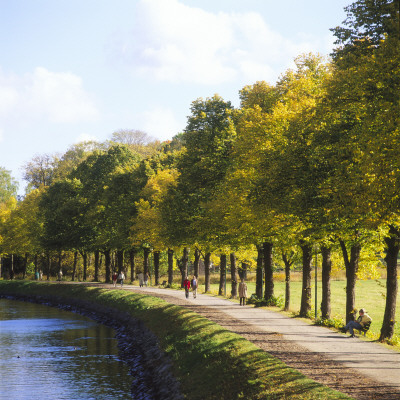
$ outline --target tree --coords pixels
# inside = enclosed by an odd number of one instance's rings
[[[398,167],[396,149],[398,145],[399,97],[399,73],[400,1],[363,1],[354,2],[348,9],[348,18],[345,22],[346,28],[336,28],[334,31],[340,46],[334,53],[335,71],[322,115],[324,128],[323,140],[320,148],[329,149],[322,158],[328,161],[332,173],[327,182],[322,196],[329,197],[334,207],[327,206],[331,218],[345,219],[346,225],[352,229],[354,235],[368,229],[371,235],[386,228],[386,238],[387,288],[385,316],[380,339],[390,338],[393,334],[393,323],[395,316],[397,289],[397,257],[398,247],[396,241],[399,236],[399,213],[397,197]],[[351,311],[349,304],[347,312]]]
[[[239,91],[239,95],[241,102],[241,109],[251,109],[256,107],[260,108],[262,112],[266,113],[270,113],[279,98],[279,94],[276,87],[270,85],[264,81],[259,81],[252,85],[248,85]]]
[[[86,158],[70,175],[70,179],[78,179],[82,184],[81,195],[87,203],[88,211],[85,215],[85,222],[94,232],[92,250],[100,250],[105,254],[106,266],[106,281],[110,281],[111,250],[122,250],[130,247],[129,235],[130,219],[137,213],[134,205],[138,198],[139,193],[146,181],[141,172],[138,163],[139,159],[126,146],[113,146],[105,152],[95,152]]]
[[[23,167],[24,170],[23,179],[28,182],[27,191],[40,188],[42,186],[49,186],[53,182],[54,174],[54,170],[57,163],[57,157],[47,154],[42,155],[36,155],[30,162],[26,163]]]
[[[53,183],[43,194],[40,203],[40,210],[44,218],[44,227],[43,244],[47,249],[51,249],[59,251],[66,250],[78,250],[83,253],[93,245],[94,237],[94,231],[92,225],[88,223],[85,217],[89,211],[89,204],[87,200],[83,195],[83,184],[77,179],[66,179]]]
[[[310,54],[296,58],[296,71],[288,70],[279,81],[276,86],[276,92],[279,96],[279,100],[273,107],[268,118],[264,134],[260,135],[262,150],[257,157],[260,161],[255,174],[255,188],[252,193],[252,200],[255,208],[263,209],[289,223],[292,227],[293,231],[297,231],[297,240],[303,252],[303,288],[300,315],[306,316],[311,309],[311,256],[312,246],[316,239],[316,232],[320,222],[318,217],[319,201],[316,182],[320,180],[319,171],[315,164],[311,162],[312,156],[313,131],[312,124],[318,102],[323,98],[325,90],[324,84],[330,73],[329,66],[323,62],[322,57]]]
[[[219,185],[225,177],[230,161],[230,153],[235,134],[233,122],[231,118],[231,112],[233,108],[230,102],[225,102],[220,96],[216,95],[205,100],[199,99],[192,103],[191,112],[187,126],[182,137],[185,147],[177,161],[178,176],[176,185],[168,190],[162,205],[162,215],[168,229],[169,241],[177,247],[199,244],[206,255],[216,248],[210,239],[210,233],[214,229],[205,222],[207,218],[206,211],[208,202],[212,200]],[[209,291],[209,283],[206,278],[206,291]],[[205,276],[208,276],[208,269]]]
[[[2,203],[8,201],[11,197],[15,197],[17,196],[18,184],[16,180],[11,176],[11,172],[2,167],[0,167],[0,203]]]
[[[350,63],[354,62],[359,55],[364,56],[372,53],[377,46],[388,36],[398,36],[400,31],[400,0],[359,0],[346,7],[347,17],[343,22],[344,26],[337,26],[331,30],[337,38],[335,42],[338,46],[333,52],[334,60],[340,65],[344,67]]]
[[[123,144],[129,146],[143,146],[150,143],[156,140],[150,136],[146,132],[139,130],[126,130],[120,129],[122,130],[115,131],[112,135],[112,141],[118,143]]]
[[[141,156],[142,157],[147,157],[155,154],[160,144],[157,140],[149,135],[145,132],[140,130],[134,130],[122,129],[113,133],[112,136],[111,142],[126,145],[132,152]]]

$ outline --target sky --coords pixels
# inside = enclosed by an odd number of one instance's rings
[[[104,141],[111,138],[113,132],[123,129],[141,130],[162,141],[170,139],[185,128],[192,101],[218,94],[235,106],[239,107],[239,90],[260,80],[275,84],[281,74],[294,66],[293,61],[299,54],[312,52],[328,56],[334,46],[334,38],[329,29],[341,24],[346,16],[344,9],[353,0],[77,0],[0,0],[0,166],[10,171],[12,176],[19,181],[21,195],[25,184],[22,180],[23,166],[37,155],[64,153],[71,145],[86,140]]]

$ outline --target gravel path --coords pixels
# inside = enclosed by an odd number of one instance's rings
[[[272,354],[290,366],[316,381],[349,395],[356,399],[370,400],[374,399],[395,400],[400,399],[400,354],[377,343],[348,336],[323,327],[314,326],[295,318],[286,317],[280,313],[251,306],[241,306],[235,302],[209,295],[199,294],[196,299],[191,298],[185,299],[183,290],[174,290],[155,288],[141,288],[130,285],[125,285],[123,290],[130,290],[159,297],[170,303],[182,306],[200,314],[226,328],[242,336],[260,348]]]

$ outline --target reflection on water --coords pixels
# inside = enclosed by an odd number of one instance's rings
[[[80,315],[41,305],[5,299],[0,299],[0,400],[38,399],[42,400],[83,399],[132,399],[131,390],[132,379],[127,365],[118,358],[117,342],[112,329]]]

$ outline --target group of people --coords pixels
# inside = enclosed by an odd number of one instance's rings
[[[190,288],[192,288],[193,298],[196,298],[197,294],[198,281],[195,275],[190,281],[187,276],[186,276],[183,282],[183,284],[185,291],[185,297],[189,299],[189,294]],[[239,291],[240,305],[244,305],[246,304],[247,294],[247,284],[245,283],[243,278],[242,278],[240,283],[239,284]]]
[[[141,287],[146,286],[147,288],[148,284],[148,281],[149,275],[146,273],[139,273],[138,276],[139,282],[139,286]]]
[[[189,292],[190,288],[192,288],[193,298],[196,298],[197,294],[198,281],[197,280],[196,276],[193,276],[193,277],[190,281],[187,276],[186,276],[183,282],[183,284],[185,291],[185,297],[188,298],[189,298]]]
[[[125,275],[123,271],[121,271],[118,275],[116,271],[112,274],[113,287],[114,286],[115,288],[118,282],[122,288],[123,287],[123,283],[125,279]],[[147,287],[148,286],[148,282],[149,276],[147,273],[143,274],[144,273],[139,273],[138,276],[139,282],[139,286],[141,287],[145,286]]]
[[[35,279],[38,280],[42,280],[43,278],[43,274],[42,270],[37,270],[35,273]]]
[[[117,282],[119,282],[121,287],[123,287],[123,283],[125,279],[125,275],[123,271],[121,271],[118,275],[116,271],[114,271],[114,273],[112,275],[113,286],[116,287]]]

